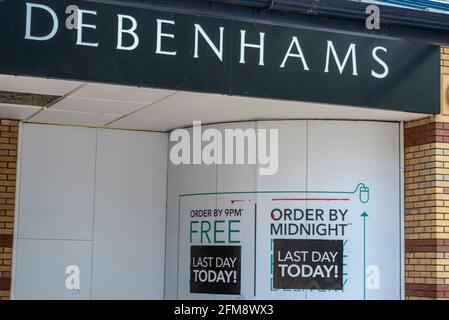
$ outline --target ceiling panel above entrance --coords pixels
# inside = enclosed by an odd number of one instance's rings
[[[23,120],[30,122],[113,128],[159,131],[168,131],[180,127],[191,126],[193,121],[201,121],[205,124],[236,121],[276,119],[351,119],[395,121],[416,119],[423,116],[422,114],[310,103],[279,100],[196,93],[143,88],[63,81],[56,82],[48,79],[24,77],[1,76],[0,91],[6,89],[16,92],[27,90],[44,93],[56,93],[61,96],[60,100],[43,107],[0,103],[0,118],[7,118]]]

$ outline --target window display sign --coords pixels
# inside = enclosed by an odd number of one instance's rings
[[[343,240],[306,240],[284,239],[275,239],[274,244],[274,289],[318,289],[343,290]]]
[[[179,293],[181,298],[195,298],[197,294],[206,298],[210,295],[247,296],[252,290],[253,281],[248,281],[248,274],[253,271],[254,257],[254,234],[253,230],[254,212],[255,205],[252,201],[240,201],[231,196],[218,200],[216,194],[187,196],[180,198],[180,236],[179,240],[180,254],[180,263],[178,272],[180,278]]]
[[[366,229],[366,221],[369,217],[366,211],[370,204],[370,187],[360,182],[352,191],[290,191],[237,192],[194,194],[180,196],[180,240],[180,259],[179,274],[181,283],[180,290],[180,298],[192,298],[194,294],[207,295],[226,295],[244,298],[263,298],[278,296],[284,298],[303,298],[314,293],[331,297],[345,296],[362,297],[366,295],[367,246]],[[243,279],[254,279],[243,284]]]
[[[176,176],[184,184],[170,195],[168,213],[172,221],[180,221],[171,230],[179,230],[178,246],[169,251],[178,256],[178,280],[174,297],[181,299],[257,299],[265,300],[284,299],[306,300],[333,299],[401,299],[403,292],[403,218],[401,214],[400,187],[400,132],[398,124],[355,121],[276,121],[268,123],[258,122],[259,127],[279,129],[279,171],[275,176],[265,177],[256,176],[258,167],[217,166],[216,171],[209,167],[199,170],[188,167],[176,171]],[[192,259],[201,256],[216,257],[211,252],[216,251],[216,255],[224,259],[232,254],[223,252],[221,246],[239,246],[241,250],[240,294],[223,294],[223,289],[214,283],[205,293],[204,284],[191,283],[197,268],[192,269]],[[221,271],[233,271],[231,264],[227,269],[208,265],[203,269],[210,269],[212,278]],[[192,251],[192,246],[211,246],[205,254]],[[193,189],[189,183],[194,180],[196,184]]]
[[[370,208],[371,189],[364,183],[359,183],[351,190],[300,190],[287,193],[282,191],[258,195],[258,225],[259,233],[257,245],[258,267],[257,294],[265,298],[275,296],[300,299],[317,294],[322,298],[329,297],[363,297],[364,291],[363,275],[367,265],[363,258],[366,253],[362,213]],[[263,256],[268,262],[262,261]]]
[[[190,293],[197,293],[224,294],[240,295],[241,271],[241,246],[191,246],[190,284]]]

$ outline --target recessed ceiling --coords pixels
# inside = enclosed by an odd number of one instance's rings
[[[279,119],[353,119],[366,120],[405,121],[425,117],[421,114],[309,103],[197,93],[90,83],[0,75],[0,91],[6,91],[61,96],[63,97],[47,107],[13,104],[0,104],[0,118],[16,119],[31,122],[142,130],[161,131],[169,131],[175,128],[189,126],[194,121],[201,121],[205,124],[210,123],[237,121]]]
[[[165,131],[169,129],[192,125],[192,121],[201,121],[205,123],[212,123],[253,120],[298,119],[362,119],[391,121],[396,120],[408,120],[423,117],[423,115],[408,113],[377,110],[362,108],[346,107],[309,103],[252,98],[184,92],[179,92],[163,100],[138,112],[110,123],[110,127],[121,128],[127,128],[131,127],[139,129]]]
[[[19,92],[40,94],[45,95],[50,95],[61,96],[68,93],[74,90],[84,83],[80,82],[48,79],[41,78],[0,75],[0,90],[5,91]]]
[[[0,104],[0,118],[5,119],[14,119],[21,120],[26,119],[30,117],[34,114],[38,112],[42,109],[41,107],[29,106],[6,104],[2,103],[4,104]]]
[[[121,115],[107,114],[108,115],[84,112],[78,112],[63,110],[58,110],[49,108],[41,111],[30,118],[30,122],[71,125],[81,126],[104,127],[109,123],[119,118]]]
[[[77,97],[95,99],[105,99],[123,102],[137,102],[145,104],[151,104],[175,92],[168,90],[137,88],[138,87],[130,87],[110,85],[90,83],[90,84],[81,87],[70,95],[73,97]]]
[[[0,91],[0,103],[22,105],[26,105],[42,107],[47,106],[61,98],[60,96],[46,95],[31,93],[15,92],[5,91]]]
[[[83,98],[68,96],[55,104],[51,106],[51,110],[64,110],[95,113],[102,114],[114,114],[125,115],[136,111],[143,108],[148,105],[147,103],[137,102],[121,101],[105,99],[95,99]]]

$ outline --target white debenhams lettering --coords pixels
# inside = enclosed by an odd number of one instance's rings
[[[77,34],[77,40],[76,44],[81,46],[98,47],[100,43],[96,43],[84,42],[82,36],[84,27],[85,28],[96,29],[96,25],[86,24],[83,23],[83,18],[84,14],[97,15],[97,11],[83,10],[80,9],[78,12]]]
[[[118,28],[117,45],[117,49],[120,50],[126,50],[131,51],[137,48],[139,44],[139,38],[135,32],[137,28],[138,25],[136,20],[134,17],[127,15],[117,14],[118,20]],[[133,44],[128,46],[124,46],[123,43],[123,34],[127,34],[133,37]],[[132,23],[132,24],[131,28],[127,29],[123,29],[123,23],[124,19],[126,19]]]
[[[219,27],[220,33],[220,48],[218,49],[206,33],[202,27],[198,24],[194,24],[195,30],[195,43],[194,58],[199,58],[198,50],[199,40],[198,38],[200,34],[220,60],[221,61],[223,61],[223,37],[224,29],[223,27]]]
[[[289,57],[300,58],[303,65],[303,69],[309,72],[309,68],[306,61],[302,50],[297,37],[293,35],[292,40],[290,46],[287,52],[281,65],[280,64],[280,68],[285,68],[285,65]],[[299,53],[292,53],[292,50],[295,45],[296,51]]]
[[[50,39],[54,37],[58,31],[59,23],[58,18],[56,14],[50,7],[40,4],[30,3],[26,3],[26,26],[25,39],[32,40],[41,41],[45,41]],[[49,34],[41,36],[34,36],[31,34],[32,20],[32,12],[33,8],[41,9],[47,11],[51,15],[53,26],[51,31]]]
[[[240,55],[240,59],[239,63],[243,64],[247,63],[245,61],[245,49],[248,48],[254,48],[259,49],[259,64],[260,66],[264,66],[264,47],[265,33],[261,32],[259,34],[260,40],[259,44],[252,44],[246,43],[246,30],[240,30],[241,36]]]
[[[341,63],[336,51],[335,46],[334,48],[333,42],[328,40],[327,43],[327,50],[326,63],[325,72],[327,73],[329,72],[330,56],[331,51],[333,56],[333,57],[337,65],[340,74],[342,74],[346,65],[346,64],[350,57],[352,58],[353,73],[351,73],[355,76],[358,76],[357,70],[356,49],[356,45],[353,43],[350,45],[343,62]]]
[[[199,23],[193,23],[193,54],[193,58],[199,59],[206,55],[215,55],[222,63],[228,54],[230,59],[234,58],[241,64],[246,64],[248,59],[246,55],[248,50],[255,55],[257,50],[259,57],[258,66],[264,66],[266,32],[254,32],[252,40],[247,40],[247,30],[238,29],[234,31],[240,33],[240,51],[236,57],[230,54],[232,50],[227,50],[224,39],[225,27],[219,25],[214,29],[209,30]],[[45,41],[54,38],[58,33],[60,21],[56,10],[46,5],[36,3],[26,2],[26,14],[25,39],[35,41]],[[352,75],[358,76],[357,44],[353,43],[336,43],[331,40],[325,40],[327,49],[325,61],[321,61],[325,73],[338,72],[341,76],[345,71],[349,74],[351,70],[346,70],[352,67]],[[66,28],[77,33],[76,38],[76,45],[81,46],[98,47],[100,42],[87,41],[87,33],[97,29],[96,24],[87,24],[86,20],[95,19],[96,11],[83,10],[73,5],[69,5],[64,12],[68,15],[66,22]],[[117,14],[117,42],[113,49],[131,51],[137,49],[145,37],[140,36],[138,20],[131,15]],[[309,57],[304,54],[304,48],[300,42],[301,37],[291,35],[289,46],[284,48],[281,55],[276,63],[280,69],[296,68],[300,70],[309,71],[317,67],[310,64]],[[177,48],[178,42],[173,40],[178,36],[174,28],[176,24],[175,20],[154,19],[157,27],[155,40],[156,54],[172,56],[177,56]],[[367,75],[375,79],[383,79],[388,78],[390,71],[388,60],[388,48],[381,45],[374,45],[370,48],[364,48],[363,52],[370,49],[371,55],[368,62],[369,67]],[[39,24],[52,30],[40,30],[43,28],[36,28]],[[259,41],[254,40],[259,33]]]
[[[378,51],[380,50],[385,52],[386,53],[387,53],[387,49],[384,47],[382,47],[378,46],[373,49],[372,54],[373,58],[383,67],[384,71],[384,72],[380,74],[376,72],[373,70],[371,70],[371,75],[376,78],[381,79],[382,79],[388,76],[389,72],[389,68],[387,64],[382,60],[378,57],[377,52]]]
[[[165,24],[175,25],[175,22],[171,20],[167,20],[157,19],[157,37],[156,54],[158,54],[176,56],[177,52],[175,51],[163,51],[162,48],[162,39],[163,37],[167,38],[171,38],[174,39],[176,35],[172,34],[164,33],[162,31],[162,25]]]

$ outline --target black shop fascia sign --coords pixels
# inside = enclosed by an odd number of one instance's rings
[[[434,114],[439,112],[440,51],[438,46],[414,43],[399,39],[390,39],[307,29],[301,26],[286,26],[269,23],[261,18],[246,21],[236,16],[210,16],[157,7],[135,6],[125,2],[106,2],[51,0],[5,0],[0,3],[0,73],[7,74],[37,76],[148,87],[264,98],[299,101]],[[298,24],[302,21],[298,15]]]

